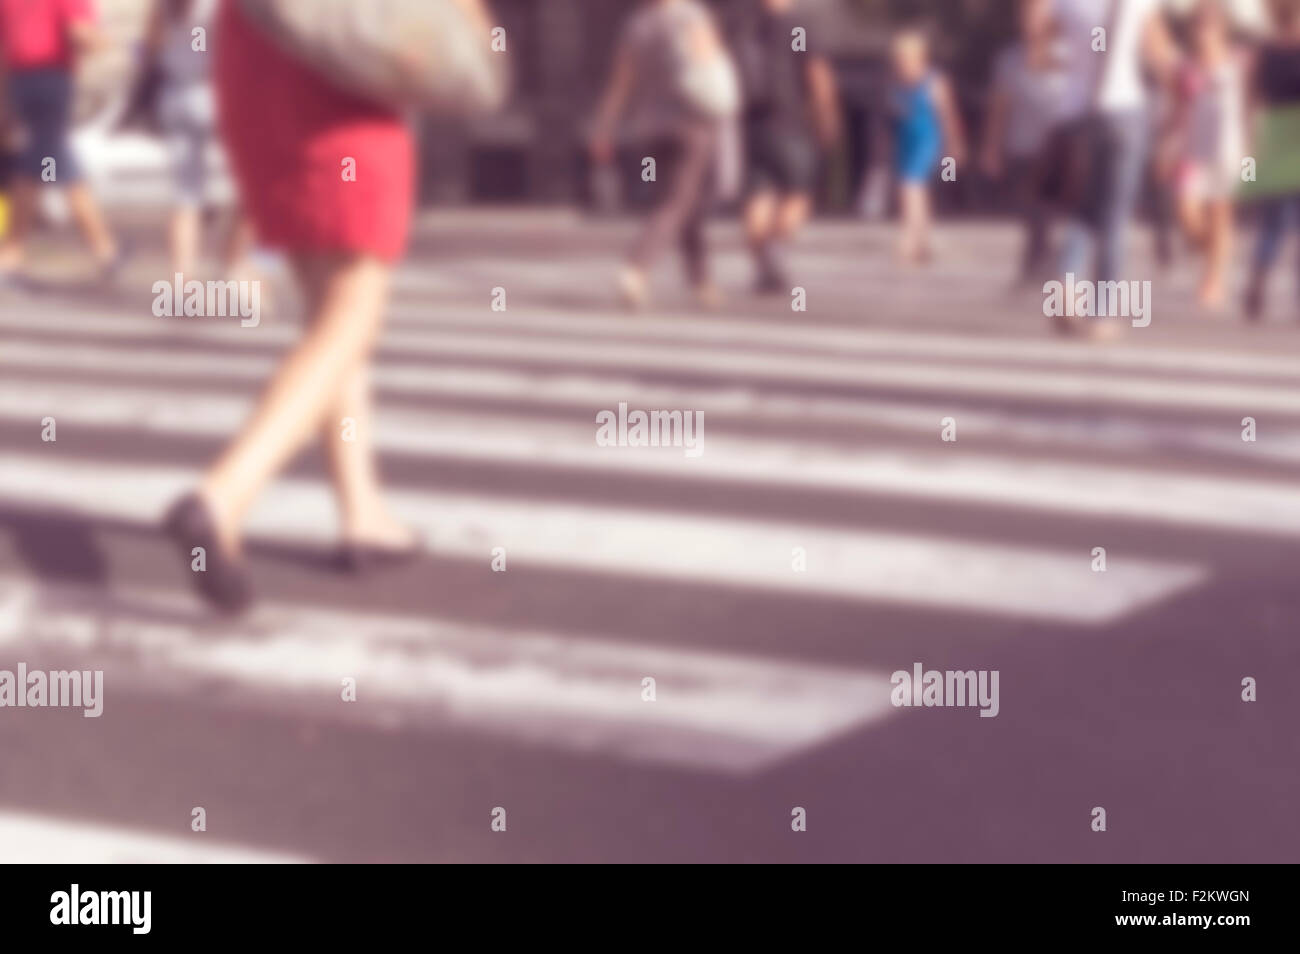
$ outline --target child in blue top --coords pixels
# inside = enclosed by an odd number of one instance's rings
[[[890,103],[893,120],[894,172],[898,186],[901,221],[900,254],[905,262],[925,263],[931,257],[929,184],[939,166],[945,144],[958,166],[964,161],[966,149],[964,133],[949,81],[931,66],[927,41],[920,31],[907,30],[897,35],[891,47],[895,80]]]

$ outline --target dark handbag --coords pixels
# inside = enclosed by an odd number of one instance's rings
[[[155,134],[159,132],[158,106],[163,80],[162,68],[154,58],[148,58],[140,64],[132,78],[124,108],[114,127],[116,131],[137,130]]]
[[[1041,194],[1064,214],[1074,218],[1087,218],[1095,204],[1098,188],[1097,176],[1098,154],[1105,141],[1104,121],[1098,116],[1090,115],[1059,126],[1049,137],[1039,162],[1038,171],[1042,184]]]

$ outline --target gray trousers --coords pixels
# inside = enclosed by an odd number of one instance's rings
[[[659,137],[650,142],[648,155],[656,159],[656,181],[643,184],[656,191],[652,210],[628,257],[630,264],[647,271],[674,240],[682,255],[688,279],[697,286],[708,281],[708,259],[704,230],[712,199],[714,173],[717,160],[718,128],[710,122],[686,126],[674,135]]]

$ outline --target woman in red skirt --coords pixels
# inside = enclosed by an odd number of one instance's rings
[[[165,526],[189,559],[193,546],[205,547],[207,572],[191,574],[202,595],[219,608],[235,612],[250,602],[250,587],[241,560],[241,521],[258,493],[314,435],[321,438],[342,515],[344,564],[353,569],[411,556],[418,550],[415,534],[391,516],[383,502],[372,443],[369,363],[385,311],[392,264],[404,254],[412,205],[415,163],[412,136],[398,115],[335,86],[327,77],[286,54],[247,20],[236,0],[223,0],[215,49],[220,127],[245,204],[262,244],[285,251],[303,292],[308,316],[306,332],[277,370],[250,421],[209,470],[196,491],[172,505]],[[355,440],[343,440],[341,422],[354,421]]]

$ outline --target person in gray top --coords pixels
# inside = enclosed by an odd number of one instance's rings
[[[607,88],[598,108],[590,145],[593,161],[606,164],[614,159],[614,132],[621,119],[632,136],[646,145],[641,164],[641,185],[654,193],[651,213],[619,273],[618,286],[624,301],[633,308],[643,306],[648,298],[650,267],[674,238],[682,252],[689,281],[702,304],[713,305],[718,297],[709,275],[704,231],[719,140],[719,119],[707,85],[717,78],[704,75],[705,88],[699,85],[700,68],[720,64],[726,55],[711,13],[699,0],[647,0],[625,24]]]
[[[1048,265],[1049,206],[1046,199],[1047,181],[1056,174],[1045,148],[1050,134],[1060,119],[1064,98],[1064,74],[1061,68],[1061,52],[1055,38],[1051,0],[1019,0],[1020,40],[999,53],[994,69],[992,96],[982,152],[982,169],[991,179],[1005,183],[1024,222],[1025,234],[1018,283],[1026,286],[1041,278]]]

